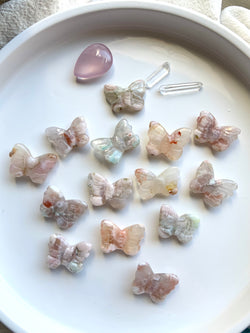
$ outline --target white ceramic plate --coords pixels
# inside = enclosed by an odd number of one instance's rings
[[[249,162],[250,158],[249,141],[250,120],[249,113],[249,48],[226,29],[201,16],[170,6],[140,2],[120,2],[95,4],[48,18],[24,32],[1,51],[0,56],[1,177],[0,272],[0,298],[1,320],[16,332],[56,333],[139,332],[239,332],[250,323],[249,208]],[[147,92],[145,109],[138,114],[125,116],[141,138],[141,147],[125,155],[119,165],[109,168],[98,161],[89,147],[71,154],[49,176],[45,184],[36,187],[28,181],[16,181],[9,176],[9,152],[17,141],[26,144],[35,155],[53,151],[44,135],[45,128],[54,125],[66,128],[76,116],[83,115],[88,124],[90,138],[110,137],[119,118],[113,115],[103,96],[103,84],[109,82],[125,86],[137,79],[143,79],[166,60],[171,64],[171,73],[164,83],[203,81],[204,89],[198,94],[164,97],[157,93],[157,87]],[[72,244],[83,239],[92,243],[94,250],[83,271],[74,276],[62,268],[51,272],[46,266],[47,244],[50,234],[60,231],[53,222],[45,222],[40,213],[39,208],[44,191],[49,184],[57,185],[68,198],[78,198],[89,202],[86,184],[87,173],[97,171],[113,181],[124,176],[132,176],[136,168],[143,167],[159,173],[169,165],[178,166],[181,172],[180,190],[177,196],[165,199],[157,198],[142,204],[135,192],[133,201],[122,211],[114,212],[108,207],[93,209],[89,203],[89,211],[72,229],[61,232]],[[169,163],[160,159],[148,159],[145,148],[148,124],[152,120],[161,122],[170,132],[182,126],[195,128],[196,116],[203,110],[211,111],[222,125],[231,124],[242,129],[239,140],[223,153],[213,154],[209,148],[188,144],[179,162]],[[212,162],[216,177],[233,179],[240,185],[237,193],[216,209],[207,209],[200,198],[190,197],[189,184],[201,162],[206,159]],[[139,255],[128,258],[121,253],[102,255],[100,248],[99,224],[104,217],[122,226],[142,222],[146,227],[146,236]],[[180,283],[161,305],[153,304],[148,297],[132,296],[131,287],[137,264],[145,261],[149,262],[155,272],[171,272],[179,275]],[[189,212],[200,216],[201,222],[199,230],[190,244],[181,247],[175,240],[159,241],[157,229],[160,205],[164,203],[171,205],[180,214]],[[73,76],[74,63],[83,49],[93,42],[104,42],[112,51],[114,58],[113,70],[104,77],[89,84],[77,84]]]

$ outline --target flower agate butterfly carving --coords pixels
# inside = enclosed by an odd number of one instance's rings
[[[59,191],[55,186],[49,186],[44,194],[43,201],[40,207],[40,211],[44,217],[54,219],[56,222],[59,228],[63,229],[67,229],[74,225],[77,219],[86,211],[88,207],[86,203],[79,200],[65,200],[65,199],[61,191]]]
[[[78,147],[82,147],[88,143],[89,139],[87,132],[87,126],[85,121],[83,117],[78,117],[74,119],[70,127],[66,130],[56,127],[50,127],[46,129],[46,135],[49,141],[52,145],[56,151],[61,157],[65,157],[73,148]]]
[[[98,157],[107,161],[113,164],[117,164],[120,160],[124,152],[135,148],[139,145],[140,141],[139,137],[132,132],[132,127],[126,119],[122,119],[116,126],[114,135],[110,138],[102,138],[91,141],[91,144],[97,156]]]
[[[126,112],[130,113],[134,113],[142,110],[144,106],[144,97],[146,89],[145,86],[145,82],[142,80],[138,80],[130,84],[127,89],[114,85],[104,85],[104,91],[105,97],[107,101],[111,106],[114,113]]]
[[[104,94],[107,101],[111,106],[113,112],[116,113],[126,112],[130,113],[134,113],[138,112],[142,110],[144,106],[144,97],[146,90],[146,88],[150,89],[151,88],[169,74],[170,69],[169,64],[166,62],[160,66],[149,76],[145,80],[137,80],[130,84],[127,88],[123,88],[119,86],[115,85],[104,85]]]
[[[116,250],[122,250],[126,255],[133,256],[139,252],[140,248],[140,244],[143,238],[144,238],[145,230],[144,226],[139,224],[135,224],[125,228],[126,229],[121,229],[115,224],[107,220],[103,220],[101,223],[101,237],[102,243],[101,248],[104,253],[108,253],[112,252]]]
[[[114,209],[120,209],[125,206],[127,201],[131,195],[133,191],[133,187],[132,180],[128,178],[124,178],[120,179],[113,184],[109,182],[106,178],[97,173],[90,173],[88,177],[88,185],[90,196],[90,200],[93,206],[101,206],[107,203]]]
[[[180,158],[183,152],[183,147],[190,141],[191,129],[187,128],[182,128],[178,129],[169,135],[162,125],[156,122],[151,121],[149,127],[148,133],[149,141],[146,147],[148,154],[155,156],[162,155],[166,156],[170,160],[174,161]]]
[[[154,303],[158,303],[164,300],[168,294],[172,291],[179,282],[179,280],[177,276],[173,274],[169,274],[161,273],[154,274],[149,264],[148,263],[138,264],[137,270],[135,274],[135,278],[132,285],[132,290],[135,295],[139,295],[145,293],[149,295],[151,299]]]
[[[83,241],[78,243],[75,245],[70,245],[61,234],[54,234],[50,237],[48,246],[49,248],[48,258],[47,259],[49,269],[55,269],[62,265],[66,267],[69,271],[73,273],[77,273],[81,271],[83,267],[83,263],[89,255],[92,248],[92,245]]]
[[[226,179],[214,180],[214,171],[211,163],[207,161],[203,161],[199,167],[196,173],[196,177],[191,181],[190,186],[190,192],[197,194],[201,194],[203,199],[204,203],[211,207],[217,206],[221,204],[223,200],[233,195],[233,192],[239,187],[234,181]]]
[[[177,194],[178,190],[177,185],[179,177],[179,169],[175,167],[169,167],[158,176],[157,176],[152,172],[141,168],[135,170],[135,175],[138,188],[139,195],[142,200],[148,200],[154,197],[155,195],[160,194],[166,196],[173,195]]]
[[[216,151],[224,151],[230,146],[232,142],[238,138],[238,135],[242,132],[239,128],[231,126],[223,126],[219,127],[215,118],[210,112],[202,111],[197,119],[197,128],[194,132],[194,138],[196,142],[201,143],[206,143],[210,144],[211,148]]]
[[[185,214],[179,217],[174,210],[170,207],[166,205],[162,205],[160,210],[159,227],[158,231],[161,238],[168,238],[174,236],[182,243],[186,243],[192,240],[194,231],[198,228],[199,224],[199,219],[194,216],[189,214]]]
[[[55,165],[58,159],[56,155],[51,153],[42,155],[38,157],[33,157],[28,149],[25,145],[21,144],[16,144],[13,148],[9,155],[11,159],[10,170],[10,174],[16,177],[28,176],[32,182],[38,184],[42,184],[46,179],[48,174]]]

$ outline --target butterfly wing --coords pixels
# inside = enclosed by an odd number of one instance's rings
[[[192,240],[194,231],[198,228],[199,224],[199,219],[192,215],[187,214],[183,214],[176,222],[176,225],[174,234],[181,243],[186,243]]]
[[[178,219],[178,216],[174,210],[170,207],[166,205],[162,205],[160,210],[159,227],[158,231],[161,238],[168,238],[175,234],[176,223]]]
[[[123,247],[123,237],[121,237],[121,232],[120,228],[113,223],[107,220],[103,220],[101,223],[101,248],[104,253],[109,253],[114,251]]]
[[[11,159],[10,170],[10,174],[14,176],[15,177],[20,177],[25,175],[25,171],[27,164],[28,157],[29,158],[31,158],[31,154],[27,147],[22,144],[16,144],[13,148],[9,155]]]
[[[106,100],[111,106],[114,113],[119,113],[124,110],[122,109],[124,108],[123,97],[126,90],[118,86],[114,85],[105,85],[104,88],[104,93]]]
[[[148,290],[151,300],[156,303],[163,301],[166,297],[175,287],[179,282],[179,280],[177,276],[173,274],[169,274],[162,273],[158,274],[154,274],[151,285]]]
[[[149,264],[148,263],[138,264],[137,268],[134,281],[133,280],[132,290],[135,295],[139,295],[147,292],[146,290],[148,285],[150,285],[150,282],[153,276],[153,272]]]
[[[105,86],[104,84],[104,94],[107,101],[110,105],[112,105],[117,102],[118,98],[119,100],[119,96],[124,90],[124,89],[116,85],[110,85],[106,84]]]
[[[123,107],[123,111],[132,112],[137,112],[142,110],[144,106],[144,100],[143,98],[145,94],[146,89],[145,86],[145,82],[142,80],[138,80],[129,85],[128,89],[124,92],[123,97],[124,106]]]
[[[53,154],[46,154],[38,157],[38,162],[34,167],[30,168],[27,169],[27,174],[34,183],[41,184],[45,181],[48,175],[48,174],[55,165],[57,162],[57,156]]]
[[[62,263],[62,258],[65,251],[68,245],[68,244],[63,237],[63,236],[56,234],[52,234],[54,235],[51,235],[49,240],[48,247],[49,248],[47,260],[48,266],[51,269],[55,269],[61,265]]]
[[[161,150],[164,155],[170,160],[174,161],[179,159],[181,156],[183,152],[183,147],[190,141],[191,129],[187,128],[180,128],[173,132],[170,137],[168,141],[167,139],[166,145],[164,140],[162,143]],[[164,143],[165,144],[165,148],[164,145]]]
[[[145,233],[145,228],[144,226],[139,224],[135,224],[126,228],[123,230],[126,234],[126,241],[122,249],[125,254],[132,256],[137,254],[140,249],[140,243],[144,237]]]
[[[84,242],[80,242],[74,246],[74,250],[72,254],[72,257],[70,261],[64,263],[66,267],[69,271],[73,273],[77,273],[81,271],[83,267],[84,260],[88,257],[92,248],[92,245],[89,243]]]
[[[217,127],[217,123],[215,118],[210,112],[202,111],[197,119],[197,128],[194,132],[194,138],[196,142],[201,143],[212,142],[218,139],[218,133],[213,130]]]
[[[223,179],[221,180],[217,180],[215,184],[207,186],[206,191],[203,198],[204,201],[208,206],[213,207],[217,206],[221,204],[223,200],[233,195],[233,193],[238,187],[237,183],[231,180]]]
[[[149,141],[146,147],[148,154],[155,156],[157,156],[161,154],[162,153],[161,149],[162,143],[164,139],[167,135],[167,133],[163,126],[157,122],[151,121],[149,125],[148,136],[149,137]]]
[[[165,170],[157,177],[157,181],[155,185],[156,189],[156,193],[158,193],[166,196],[173,195],[177,194],[178,190],[177,184],[179,179],[180,173],[179,169],[176,167],[170,167]]]
[[[206,186],[212,183],[214,184],[215,183],[214,178],[214,171],[212,165],[212,164],[207,161],[203,161],[197,170],[195,178],[191,181],[190,186],[190,191],[194,193],[204,193],[205,190],[206,192]]]
[[[241,132],[242,131],[238,128],[231,126],[224,126],[217,129],[220,131],[220,135],[219,137],[216,141],[211,143],[211,146],[213,150],[218,151],[223,151],[227,149],[231,144],[232,142],[238,138],[238,136]]]
[[[51,218],[54,217],[54,209],[57,202],[61,200],[64,200],[64,197],[61,191],[59,191],[56,187],[52,186],[48,186],[48,187],[44,193],[43,200],[43,201],[40,207],[40,210],[43,216],[47,218]]]
[[[87,134],[87,125],[85,119],[82,117],[78,117],[74,119],[70,127],[67,131],[68,132],[74,137],[74,142],[73,146],[82,147],[88,143],[89,139],[88,135]]]
[[[113,189],[112,197],[110,198],[109,203],[114,209],[119,209],[123,208],[126,204],[127,201],[131,195],[133,191],[133,184],[131,179],[127,178],[122,178],[114,183],[112,187]]]
[[[140,168],[135,170],[135,174],[138,190],[139,195],[142,200],[147,200],[152,198],[156,195],[157,191],[157,183],[155,174],[150,171]]]
[[[93,206],[101,206],[105,204],[107,200],[111,199],[113,195],[114,189],[112,184],[110,184],[106,178],[97,173],[90,173],[88,177],[88,185],[90,197],[90,200]]]

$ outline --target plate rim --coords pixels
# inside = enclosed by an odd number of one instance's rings
[[[111,1],[106,0],[89,3],[86,3],[81,6],[71,9],[53,14],[37,22],[24,30],[5,45],[0,51],[0,63],[25,42],[37,34],[53,25],[74,17],[88,14],[93,12],[108,11],[114,9],[145,9],[151,11],[163,12],[178,16],[199,24],[216,33],[225,39],[250,58],[250,48],[247,42],[246,42],[235,33],[225,26],[203,14],[196,12],[193,10],[185,8],[172,4],[168,4],[161,0],[160,1],[144,0],[113,0]]]
[[[151,0],[143,0],[139,1],[131,0],[118,0],[110,1],[104,0],[106,1],[88,3],[76,8],[51,15],[36,23],[26,29],[15,37],[0,50],[0,64],[27,41],[44,30],[65,20],[95,12],[109,11],[115,9],[145,9],[151,11],[167,13],[169,14],[178,16],[203,26],[217,34],[225,39],[244,54],[250,58],[250,48],[248,44],[229,29],[216,21],[209,18],[205,15],[199,13],[192,10],[186,9],[176,5],[168,4],[163,1],[152,2]],[[15,332],[25,332],[24,328],[22,327],[0,308],[0,320],[8,327]],[[245,329],[250,322],[250,311],[247,316],[241,318],[240,322],[236,323],[233,329],[234,333],[235,331]]]

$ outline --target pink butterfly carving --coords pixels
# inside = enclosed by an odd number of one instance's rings
[[[104,219],[101,223],[101,235],[102,243],[101,248],[104,253],[108,253],[112,252],[116,250],[122,250],[126,254],[130,256],[136,255],[140,249],[140,243],[144,237],[145,229],[143,225],[137,224],[132,225],[124,229],[120,229],[117,225],[112,222]]]
[[[69,271],[73,273],[77,273],[81,271],[83,267],[83,263],[85,259],[89,256],[92,245],[85,242],[81,242],[75,245],[70,245],[61,234],[54,234],[50,237],[48,247],[49,247],[48,260],[48,267],[51,269],[55,269],[61,265],[65,266]]]
[[[190,190],[192,193],[201,194],[203,199],[204,203],[211,207],[217,206],[221,204],[223,200],[233,195],[233,192],[239,187],[234,181],[226,179],[215,180],[214,175],[214,171],[211,163],[207,161],[203,161],[197,170],[195,178],[191,181],[190,186]]]
[[[144,293],[148,294],[153,302],[157,303],[163,301],[166,297],[175,287],[179,282],[179,280],[177,276],[173,274],[169,274],[161,273],[154,274],[149,264],[148,263],[138,264],[137,270],[135,274],[135,278],[133,282],[132,290],[135,295],[145,294]]]
[[[218,126],[215,118],[210,112],[202,111],[197,119],[197,128],[194,132],[194,138],[196,142],[201,143],[206,143],[210,144],[211,148],[216,151],[224,151],[230,146],[232,142],[238,138],[238,135],[242,132],[239,128],[231,126]]]

